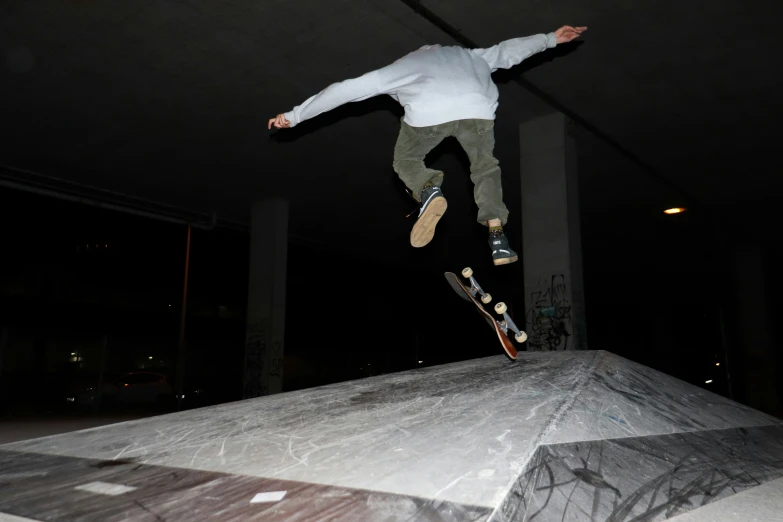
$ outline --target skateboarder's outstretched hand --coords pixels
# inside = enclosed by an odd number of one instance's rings
[[[565,25],[554,32],[556,38],[557,44],[560,44],[569,42],[581,35],[585,31],[587,30],[587,27],[574,27]]]
[[[291,128],[291,123],[287,119],[284,114],[281,113],[274,118],[270,119],[268,125],[268,129],[271,129],[273,124],[277,128]]]

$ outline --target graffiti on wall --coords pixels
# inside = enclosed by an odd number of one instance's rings
[[[539,279],[539,280],[529,294],[527,306],[526,326],[528,335],[527,351],[561,351],[575,348],[570,341],[572,334],[572,311],[564,274]]]
[[[274,331],[267,328],[263,319],[249,325],[246,332],[245,361],[243,383],[243,399],[262,396],[282,391],[283,365],[283,345],[281,339],[275,338]]]
[[[270,355],[270,376],[275,377],[278,379],[282,379],[283,366],[282,347],[280,340],[273,340]]]
[[[267,353],[267,332],[263,319],[254,323],[249,324],[247,330],[245,352],[245,367],[243,383],[243,398],[245,399],[262,396],[268,394],[268,383],[265,374],[264,376]]]

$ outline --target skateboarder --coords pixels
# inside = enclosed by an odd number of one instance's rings
[[[411,231],[411,245],[422,248],[432,240],[437,223],[448,205],[441,189],[444,173],[425,167],[424,157],[444,139],[451,136],[456,138],[469,157],[475,200],[479,210],[477,220],[489,228],[493,264],[502,265],[518,261],[517,253],[511,249],[502,227],[507,223],[508,211],[502,199],[501,173],[498,160],[494,156],[494,122],[499,94],[490,74],[498,69],[508,69],[535,54],[573,40],[588,28],[564,26],[551,33],[511,39],[485,49],[467,49],[455,46],[426,45],[386,66],[358,77],[333,84],[289,111],[269,120],[268,128],[289,128],[339,106],[385,94],[391,96],[404,107],[405,113],[394,152],[393,168],[420,206],[418,218]]]

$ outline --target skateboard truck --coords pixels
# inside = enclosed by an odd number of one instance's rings
[[[485,304],[491,302],[492,298],[491,294],[484,292],[481,288],[478,283],[473,276],[473,270],[469,267],[467,267],[461,271],[464,278],[469,279],[471,286],[468,290],[475,299],[477,293],[481,295],[481,302]]]
[[[500,327],[504,333],[507,333],[510,328],[515,334],[515,340],[520,343],[526,342],[527,334],[519,329],[508,314],[506,304],[502,302],[498,302],[495,306],[494,309],[496,313],[503,316],[503,320],[498,322]]]
[[[502,302],[498,302],[494,307],[495,312],[504,318],[497,323],[505,335],[510,328],[515,334],[515,340],[520,343],[526,342],[527,334],[519,329],[508,314],[506,304]],[[492,299],[491,295],[483,291],[473,275],[473,270],[469,267],[462,269],[462,276],[470,281],[471,286],[468,290],[474,298],[479,294],[481,295],[481,302],[485,304],[489,303]]]

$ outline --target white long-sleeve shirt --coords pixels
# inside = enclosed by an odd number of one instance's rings
[[[534,54],[556,46],[556,39],[553,32],[508,40],[486,49],[466,49],[462,47],[433,45],[424,46],[387,66],[355,78],[332,84],[285,114],[292,127],[306,120],[347,103],[360,101],[379,95],[389,95],[401,104],[405,111],[404,121],[414,127],[430,126],[463,119],[481,119],[494,120],[499,96],[498,90],[491,77],[492,72],[513,67]]]

